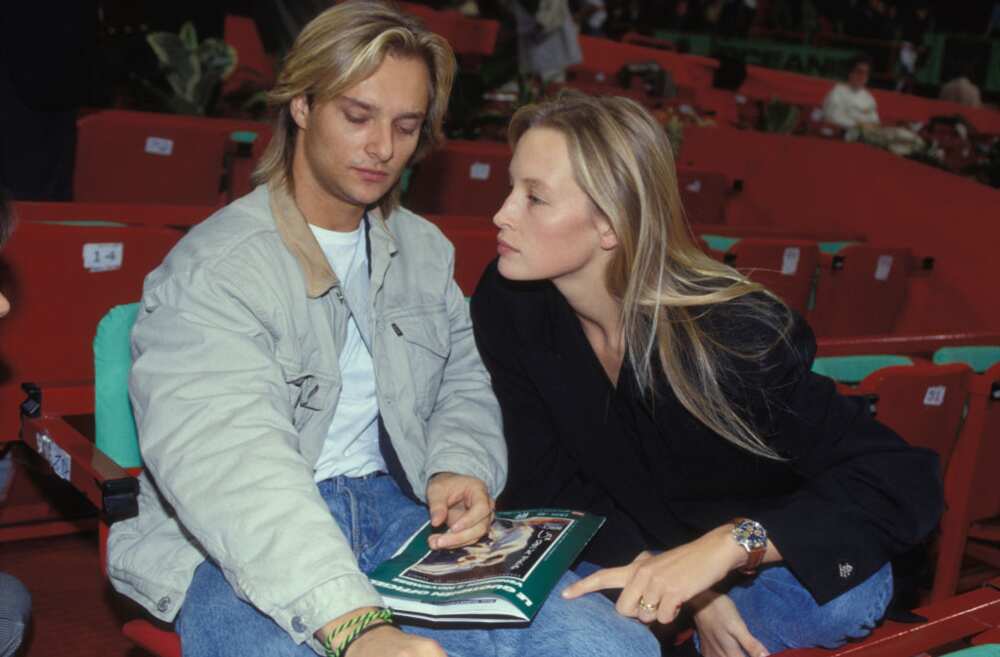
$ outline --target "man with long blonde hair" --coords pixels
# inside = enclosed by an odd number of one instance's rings
[[[355,0],[328,9],[303,29],[270,96],[278,114],[275,135],[256,172],[260,186],[193,229],[147,279],[132,342],[134,359],[130,387],[144,463],[138,517],[115,524],[108,542],[108,567],[114,586],[163,621],[175,621],[185,657],[326,654],[340,657],[658,654],[656,643],[640,625],[619,618],[603,597],[567,612],[567,603],[554,595],[527,630],[436,631],[397,627],[366,575],[426,521],[447,530],[430,538],[430,549],[454,548],[477,541],[490,527],[495,497],[504,486],[507,460],[497,404],[474,343],[466,302],[453,279],[453,248],[434,226],[397,205],[402,170],[438,143],[456,64],[448,44],[384,2]]]

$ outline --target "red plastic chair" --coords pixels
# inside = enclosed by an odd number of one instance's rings
[[[32,222],[45,221],[106,221],[132,225],[163,227],[190,227],[207,218],[218,209],[218,205],[177,205],[130,203],[126,204],[106,203],[18,202],[14,202],[14,213],[20,221]]]
[[[995,569],[1000,569],[1000,485],[997,478],[1000,471],[1000,364],[996,364],[981,375],[973,376],[970,381],[968,410],[952,465],[945,482],[946,492],[950,505],[942,521],[942,532],[931,600],[940,600],[954,594],[957,589],[962,588],[961,571],[963,556],[967,554]]]
[[[227,196],[222,183],[230,134],[237,131],[251,131],[257,133],[261,148],[270,139],[271,129],[267,124],[257,122],[111,110],[104,110],[84,116],[77,120],[78,140],[74,173],[74,200],[80,202],[162,203],[205,205],[214,206],[226,202]]]
[[[91,347],[95,327],[109,307],[134,300],[140,296],[144,277],[157,266],[183,234],[178,230],[155,227],[42,223],[23,222],[17,229],[0,257],[0,266],[6,270],[0,281],[0,287],[11,302],[12,309],[0,324],[0,356],[6,368],[0,378],[0,397],[15,398],[21,396],[19,386],[24,380],[70,381],[91,380],[94,374]],[[18,430],[18,418],[9,413],[0,415],[0,439],[12,438]]]
[[[512,155],[507,144],[498,142],[453,140],[449,142],[442,148],[432,153],[416,167],[412,175],[404,202],[407,207],[422,214],[480,216],[492,218],[499,209],[509,192],[509,166]]]
[[[807,309],[819,258],[819,251],[815,242],[789,240],[744,238],[733,244],[725,254],[724,259],[754,281],[760,283],[772,291],[794,309],[804,314]]]
[[[418,3],[400,2],[400,9],[421,18],[427,28],[448,40],[457,55],[489,55],[493,53],[499,31],[499,22],[491,19],[469,18],[456,11],[439,11]]]
[[[438,226],[455,247],[455,279],[466,296],[471,296],[486,267],[497,255],[497,229],[491,222],[480,217],[428,216],[427,218]]]
[[[876,418],[894,430],[910,444],[931,449],[939,454],[943,474],[947,470],[958,440],[972,370],[965,364],[936,365],[919,361],[910,366],[884,367],[867,376],[850,394],[861,395],[869,398]]]
[[[730,199],[742,189],[742,181],[734,182],[720,172],[689,168],[678,168],[677,173],[680,196],[688,219],[691,223],[706,224],[720,224],[725,222],[725,208]]]
[[[911,256],[910,249],[860,244],[842,247],[835,255],[821,257],[820,275],[817,283],[815,305],[808,317],[817,335],[824,337],[838,337],[858,335],[888,334],[893,332],[895,323],[906,298]]]

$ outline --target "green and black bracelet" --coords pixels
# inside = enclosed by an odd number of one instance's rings
[[[367,612],[361,615],[357,616],[334,628],[322,643],[326,657],[341,657],[351,643],[363,634],[382,625],[393,623],[392,610],[385,608]],[[338,634],[351,630],[338,647],[333,647],[333,640]]]

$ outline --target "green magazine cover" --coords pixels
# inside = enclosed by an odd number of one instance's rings
[[[369,578],[400,620],[417,624],[507,627],[528,625],[560,578],[604,523],[605,518],[577,511],[545,508],[498,513],[487,535],[472,545],[454,549],[430,550],[427,543],[432,530],[428,522],[410,538],[393,557],[375,568]]]

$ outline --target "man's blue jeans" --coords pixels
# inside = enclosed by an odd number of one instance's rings
[[[470,630],[436,630],[405,626],[406,631],[435,639],[451,657],[606,657],[610,655],[636,657],[659,657],[661,648],[649,630],[636,621],[619,616],[609,600],[595,593],[573,601],[562,600],[558,592],[579,578],[572,572],[565,574],[530,626],[520,629]],[[205,561],[198,569],[176,622],[184,657],[313,656],[314,652],[306,645],[297,645],[275,622],[238,598],[213,562]],[[367,573],[388,557],[429,518],[427,509],[404,496],[390,476],[354,478],[338,477],[321,482],[318,487],[338,524],[351,543],[361,569]]]

